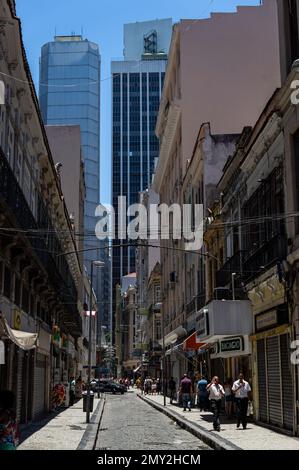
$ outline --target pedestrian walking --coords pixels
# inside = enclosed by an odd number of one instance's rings
[[[162,387],[161,382],[159,378],[157,378],[156,383],[156,391],[158,395],[160,395]]]
[[[187,406],[189,410],[190,413],[191,411],[192,389],[192,382],[188,376],[189,375],[185,373],[183,378],[181,381],[180,385],[180,389],[182,396],[183,411],[186,411]]]
[[[174,399],[176,399],[176,395],[175,397],[176,391],[176,383],[173,377],[171,377],[168,383],[169,392],[170,398],[170,404],[172,404]]]
[[[222,398],[223,396],[224,398],[225,394],[223,387],[219,382],[219,378],[216,376],[214,376],[211,382],[207,386],[207,390],[209,393],[209,398],[211,405],[211,410],[213,413],[213,426],[214,430],[219,431],[221,430],[220,425],[220,415]]]
[[[144,394],[151,394],[152,392],[152,381],[150,377],[147,377],[144,382]]]
[[[243,429],[246,429],[247,423],[248,396],[248,393],[251,392],[251,388],[248,382],[244,380],[243,374],[241,372],[237,381],[235,381],[233,385],[232,390],[234,394],[237,408],[237,428],[239,428],[242,422]]]
[[[69,406],[73,406],[75,401],[75,389],[76,385],[75,378],[72,376],[70,379],[69,399]]]
[[[8,390],[0,392],[0,450],[16,450],[17,446],[19,442],[19,428],[16,419],[15,414],[13,410],[15,401],[15,396],[13,392]]]
[[[232,418],[233,416],[233,401],[234,397],[233,395],[232,388],[233,382],[231,378],[230,378],[224,383],[225,399],[225,411],[226,415],[228,418]]]
[[[208,394],[207,387],[208,383],[205,377],[201,376],[200,380],[197,383],[197,406],[200,410],[202,413],[202,411],[206,411],[208,407]]]

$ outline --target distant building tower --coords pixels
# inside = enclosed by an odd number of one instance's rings
[[[40,63],[40,85],[39,96],[42,115],[45,125],[80,125],[82,150],[86,190],[84,210],[84,250],[84,264],[90,274],[90,260],[95,259],[107,260],[108,256],[100,247],[100,243],[95,236],[95,228],[97,221],[95,217],[95,210],[100,201],[100,73],[101,63],[98,45],[83,38],[79,35],[73,34],[69,36],[55,36],[54,41],[47,43],[42,47]],[[103,302],[104,293],[103,280],[109,276],[109,267],[107,262],[107,269],[95,270],[93,283],[97,297],[101,302],[100,309],[106,308],[107,312],[100,312],[103,319],[108,317],[109,305],[109,293],[107,302]],[[90,250],[95,246],[99,247],[99,250]]]
[[[127,196],[127,206],[138,202],[139,192],[149,187],[154,169],[155,160],[159,154],[159,144],[155,134],[155,126],[159,107],[172,31],[172,19],[167,19],[134,23],[124,25],[124,60],[111,62],[111,72],[113,77],[112,98],[113,107],[112,116],[112,196],[113,205],[117,210],[118,196]],[[112,284],[112,292],[114,292],[116,284],[120,284],[123,276],[135,270],[135,249],[131,247],[114,247],[113,251]],[[116,227],[118,220],[118,215],[116,210]],[[119,244],[120,240],[115,240],[115,245]],[[123,239],[122,243],[126,243]]]

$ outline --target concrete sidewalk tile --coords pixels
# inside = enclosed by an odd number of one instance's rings
[[[21,442],[18,448],[20,450],[76,450],[80,444],[89,425],[85,421],[85,414],[83,411],[83,400],[81,399],[72,406],[59,412],[40,421],[32,424],[25,428],[21,433]],[[96,420],[96,416],[99,411],[98,405],[100,401],[95,397],[94,407],[94,411],[91,417],[91,426],[95,427],[98,425],[92,423]]]
[[[148,395],[146,396],[138,394],[139,397],[177,421],[184,427],[189,427],[190,432],[197,433],[198,437],[215,449],[231,449],[254,450],[299,450],[299,438],[279,433],[262,426],[249,422],[246,430],[236,428],[236,422],[223,419],[220,433],[213,432],[212,427],[212,414],[209,412],[201,412],[197,409],[193,408],[191,413],[183,412],[182,408],[175,405],[170,405],[168,397],[166,407],[163,406],[163,396],[159,395]]]

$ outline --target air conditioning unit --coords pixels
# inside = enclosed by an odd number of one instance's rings
[[[232,297],[230,289],[226,288],[219,287],[214,289],[214,296],[213,294],[214,300],[231,300],[232,298]]]

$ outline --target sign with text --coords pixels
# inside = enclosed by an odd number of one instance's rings
[[[222,339],[219,343],[219,352],[223,352],[242,351],[244,348],[244,342],[242,337],[237,337],[235,338],[230,338],[223,340]]]
[[[255,318],[256,326],[256,331],[260,331],[268,328],[276,326],[278,322],[277,314],[277,310],[273,310],[258,315],[257,314]]]

